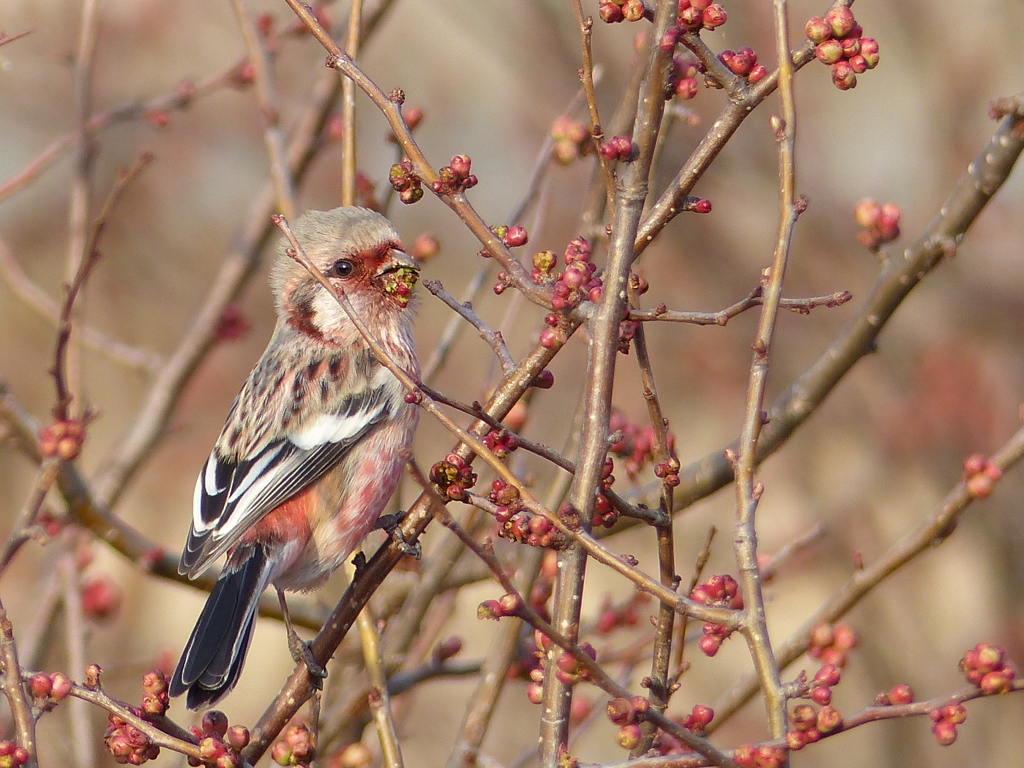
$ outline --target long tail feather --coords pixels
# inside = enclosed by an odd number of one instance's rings
[[[267,585],[271,564],[263,547],[254,545],[240,563],[234,556],[221,574],[208,599],[179,661],[169,688],[170,696],[176,696],[188,691],[187,707],[192,710],[210,707],[230,692],[237,682],[251,641],[259,598]]]

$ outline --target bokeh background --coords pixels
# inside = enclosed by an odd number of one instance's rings
[[[1019,169],[981,216],[958,252],[914,291],[882,335],[877,353],[861,361],[808,423],[764,466],[759,543],[771,553],[821,522],[826,534],[789,564],[767,589],[772,636],[783,639],[852,573],[855,551],[869,562],[928,514],[958,480],[966,454],[992,452],[1019,427],[1024,377],[1024,185]],[[852,208],[864,196],[900,204],[906,243],[921,231],[992,131],[988,102],[1023,90],[1024,6],[1014,0],[861,2],[854,9],[866,33],[880,41],[882,63],[849,92],[838,92],[816,62],[797,75],[799,186],[811,203],[797,228],[785,294],[802,297],[850,289],[855,299],[844,307],[781,317],[769,388],[772,397],[815,358],[853,312],[879,271],[876,258],[857,244]],[[117,173],[145,149],[156,156],[113,214],[83,304],[85,323],[139,349],[166,355],[181,338],[269,172],[254,89],[228,87],[170,114],[164,127],[142,118],[117,124],[96,135],[93,195],[98,207]],[[564,0],[398,0],[359,58],[365,71],[386,90],[400,86],[427,115],[416,136],[435,168],[465,152],[481,182],[470,197],[487,222],[503,224],[524,196],[553,119],[567,110],[578,89],[579,41],[570,4]],[[922,699],[952,690],[964,682],[955,665],[965,649],[984,639],[999,643],[1024,664],[1022,480],[1011,472],[989,500],[973,505],[951,538],[895,575],[848,616],[862,640],[835,698],[841,712],[857,709],[897,682],[908,682]],[[678,217],[643,258],[640,269],[652,286],[644,304],[710,312],[747,295],[771,258],[777,218],[776,156],[768,121],[774,98],[751,116],[694,191],[714,203],[711,215]],[[192,485],[234,396],[270,334],[274,314],[262,268],[237,300],[249,331],[213,348],[181,394],[169,429],[116,506],[117,514],[171,552],[181,547],[189,521]],[[93,110],[157,96],[232,66],[246,54],[230,4],[203,0],[102,0],[93,89]],[[64,0],[3,0],[0,29],[33,34],[0,49],[0,184],[16,176],[51,142],[75,129],[71,66],[82,9]],[[749,312],[720,329],[658,324],[647,331],[658,381],[683,465],[727,444],[739,430],[756,315]],[[158,580],[98,542],[83,577],[108,577],[124,594],[118,612],[88,626],[87,661],[102,664],[111,693],[134,701],[142,671],[180,652],[205,596],[194,588]],[[794,756],[794,765],[971,766],[1012,764],[1024,749],[1020,697],[974,702],[955,746],[939,748],[924,718],[861,728]],[[65,281],[72,154],[66,150],[52,167],[0,203],[0,240],[33,283],[57,301]],[[43,422],[51,408],[54,327],[0,279],[0,381]],[[87,346],[78,355],[82,399],[98,413],[79,463],[87,475],[100,471],[137,416],[151,378]],[[403,745],[416,765],[443,765],[473,681],[446,680],[428,683],[399,702]],[[480,264],[472,238],[448,209],[428,195],[420,204],[388,211],[407,243],[430,231],[443,247],[424,272],[459,295]],[[524,219],[532,250],[560,250],[576,234],[591,167],[585,162],[550,169]],[[223,707],[233,722],[252,724],[292,667],[279,623],[262,621],[241,684]],[[533,398],[527,435],[556,447],[565,443],[582,386],[586,342],[580,335],[555,361],[556,387]],[[17,630],[34,627],[61,546],[31,543],[0,577],[0,594]],[[726,489],[677,517],[678,570],[686,575],[710,525],[720,530],[708,572],[734,571],[729,540],[734,496]],[[276,61],[283,125],[289,129],[322,69],[324,51],[308,36],[282,40]],[[486,751],[503,765],[517,764],[536,742],[537,715],[519,681],[509,685]],[[725,103],[723,93],[702,90],[671,125],[652,187],[660,192]],[[461,336],[436,386],[463,400],[484,399],[497,369],[486,346],[470,331]],[[750,665],[741,640],[733,639],[714,660],[697,656],[671,711],[711,701]],[[630,74],[636,25],[595,26],[601,109],[610,115]],[[772,66],[771,2],[725,2],[730,22],[705,38],[715,50],[751,45]],[[543,312],[520,299],[483,292],[474,305],[519,357],[534,345]],[[466,659],[485,654],[495,625],[475,620],[476,603],[501,591],[484,581],[458,595],[442,634],[463,637]],[[359,167],[382,191],[394,154],[383,119],[359,96]],[[0,444],[0,534],[7,535],[35,480],[32,465]],[[335,145],[322,150],[300,192],[300,209],[337,205],[340,151]],[[572,746],[584,761],[622,760],[612,726],[599,717]],[[415,336],[425,360],[451,316],[449,310],[423,291]],[[633,357],[620,357],[616,404],[640,422],[646,412]],[[44,765],[71,762],[64,708],[42,721]],[[724,746],[764,737],[763,709],[754,701],[720,735]],[[629,585],[594,565],[585,597],[589,617],[606,597],[627,598]],[[69,665],[63,622],[45,627],[41,667],[83,674]],[[427,418],[418,435],[416,456],[425,467],[444,456],[452,440]],[[653,535],[634,529],[609,544],[654,568]],[[791,2],[793,38],[824,3]],[[545,490],[553,472],[529,457],[520,466]],[[251,7],[291,25],[285,3],[260,0]],[[315,597],[329,606],[344,587],[339,577]],[[624,631],[597,643],[608,649],[636,638]],[[326,12],[340,21],[348,3],[336,2]],[[443,533],[432,530],[425,543],[427,558]],[[92,711],[92,729],[101,735],[106,717]],[[603,699],[584,685],[578,693],[603,707]],[[816,668],[804,659],[788,671]]]

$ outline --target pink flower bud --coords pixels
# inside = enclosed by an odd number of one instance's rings
[[[833,36],[839,38],[845,36],[854,28],[855,22],[853,12],[847,7],[837,7],[829,9],[824,18],[829,24],[831,28]]]
[[[831,24],[821,17],[811,17],[807,22],[805,26],[805,32],[807,37],[817,45],[831,38],[832,34],[832,29]]]

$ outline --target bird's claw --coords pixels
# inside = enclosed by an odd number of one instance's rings
[[[408,513],[404,511],[394,513],[380,516],[376,522],[375,529],[383,530],[398,544],[404,556],[411,556],[419,560],[422,556],[422,549],[418,542],[407,542],[399,525]]]
[[[305,664],[310,674],[312,686],[318,690],[322,690],[322,682],[327,676],[327,669],[316,661],[311,648],[311,643],[303,642],[294,632],[289,635],[289,647],[293,660],[297,663],[301,662]]]

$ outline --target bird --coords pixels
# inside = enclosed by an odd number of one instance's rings
[[[398,484],[418,419],[418,411],[401,382],[376,356],[342,306],[309,271],[288,255],[288,242],[282,239],[269,275],[278,319],[270,341],[233,403],[224,426],[196,481],[190,530],[179,562],[179,572],[193,580],[225,552],[226,560],[178,662],[169,687],[172,697],[186,693],[188,709],[206,709],[227,695],[238,682],[252,637],[260,596],[271,584],[277,589],[287,616],[283,591],[307,591],[320,585],[351,553],[374,526]],[[413,310],[410,293],[418,277],[418,265],[403,249],[397,232],[385,216],[365,208],[343,207],[327,211],[309,211],[296,220],[291,229],[306,255],[334,287],[339,288],[389,358],[417,381],[420,374],[411,333]],[[290,647],[301,644],[288,623]],[[313,664],[309,648],[302,646],[307,664]]]

